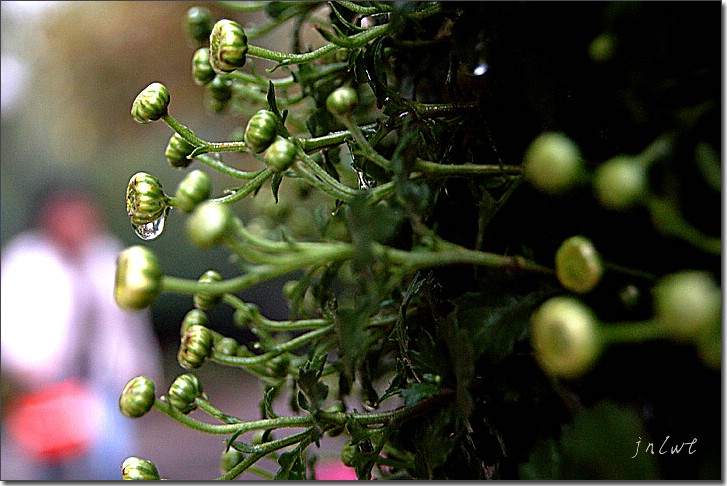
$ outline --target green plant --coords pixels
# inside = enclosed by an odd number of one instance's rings
[[[559,23],[559,7],[426,2],[339,2],[332,3],[284,2],[226,4],[239,12],[265,9],[271,23],[246,31],[236,19],[220,18],[209,31],[209,45],[193,52],[192,79],[207,90],[209,107],[244,119],[227,142],[207,142],[172,116],[168,89],[156,82],[141,92],[132,106],[132,117],[141,124],[160,119],[174,131],[165,155],[173,168],[195,167],[173,197],[165,196],[157,179],[143,172],[133,177],[127,192],[127,209],[139,236],[151,240],[161,233],[170,207],[187,211],[187,237],[202,250],[222,244],[234,258],[238,275],[225,280],[214,270],[193,281],[161,273],[151,251],[133,247],[120,256],[116,282],[117,301],[125,308],[147,308],[161,292],[189,295],[193,306],[182,322],[178,362],[184,369],[196,369],[208,361],[252,372],[265,387],[260,420],[245,422],[214,407],[201,389],[187,380],[153,401],[154,409],[199,432],[229,436],[221,457],[225,480],[249,471],[267,476],[255,463],[268,456],[278,463],[275,479],[313,478],[309,445],[342,433],[349,436],[340,457],[361,478],[455,479],[577,477],[620,469],[572,446],[599,426],[589,406],[613,397],[605,390],[635,362],[615,360],[617,350],[660,344],[698,351],[689,368],[712,384],[720,354],[706,345],[718,335],[720,286],[713,280],[722,240],[681,213],[689,206],[674,187],[677,154],[701,161],[687,173],[716,191],[714,139],[694,144],[714,99],[697,108],[669,107],[690,121],[675,127],[661,125],[660,106],[647,113],[655,127],[635,137],[640,118],[604,109],[615,136],[608,150],[592,141],[599,130],[583,116],[570,118],[536,97],[561,96],[552,67],[580,88],[597,79],[601,83],[586,100],[592,104],[611,93],[638,98],[640,91],[612,90],[601,69],[626,70],[629,35],[602,31],[598,21],[629,17],[602,5],[587,8],[591,30],[556,44],[548,20]],[[290,304],[290,320],[271,320],[236,294],[273,279],[287,279],[283,292]],[[235,325],[254,331],[256,343],[239,342],[216,331],[204,311],[219,303],[233,308]],[[256,37],[283,27],[296,18],[291,53],[254,46]],[[522,56],[529,70],[545,55],[555,64],[527,89],[520,85],[529,72],[512,68]],[[638,387],[653,383],[645,379],[612,393],[628,403],[616,415],[631,420]],[[213,197],[201,167],[227,175],[234,183]],[[313,50],[301,53],[297,35],[305,28],[315,29],[325,41]],[[288,393],[296,415],[284,416],[273,412],[273,397]],[[210,22],[196,10],[187,15],[192,41]],[[251,201],[268,227],[246,221],[237,208]],[[237,169],[220,155],[230,153],[260,167],[252,171]],[[527,110],[507,87],[515,83],[536,101]],[[509,29],[523,29],[514,18],[525,19],[528,45],[520,45]],[[186,415],[195,406],[221,423],[209,424]],[[628,476],[654,478],[656,467],[626,469]],[[666,415],[669,410],[652,389],[643,395]],[[680,250],[666,263],[654,255],[663,246]],[[473,24],[524,8],[525,16]],[[545,38],[553,51],[539,52],[538,43]],[[650,177],[657,168],[665,174],[658,185]],[[367,409],[360,413],[349,405],[359,399]],[[565,63],[556,55],[575,45]],[[623,157],[621,143],[637,154]],[[546,121],[534,125],[524,114]],[[705,267],[704,273],[676,272]],[[257,63],[271,67],[261,75]]]

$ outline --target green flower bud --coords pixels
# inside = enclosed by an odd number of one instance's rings
[[[598,167],[595,173],[594,186],[596,197],[603,207],[618,210],[625,210],[634,206],[643,200],[647,194],[648,182],[647,169],[637,158],[625,156],[618,156],[610,159]]]
[[[122,463],[122,480],[160,480],[159,474],[155,465],[150,461],[136,457],[129,457]]]
[[[696,341],[721,319],[721,290],[713,278],[708,272],[693,270],[687,270],[668,275],[659,280],[653,290],[655,317],[676,341]]]
[[[229,472],[229,471],[243,460],[245,456],[241,452],[231,447],[227,450],[222,452],[220,461],[222,470],[225,472]]]
[[[276,129],[277,119],[275,114],[268,110],[260,110],[251,117],[246,127],[244,135],[244,141],[250,149],[257,153],[261,153],[272,143],[276,136]]]
[[[278,137],[268,148],[265,154],[265,163],[275,172],[282,172],[288,169],[296,158],[296,146],[290,140],[280,137]]]
[[[134,227],[153,222],[157,220],[163,216],[168,207],[167,201],[167,197],[164,193],[160,181],[155,177],[145,172],[139,172],[131,177],[127,186],[126,197],[126,208],[132,224]]]
[[[152,251],[145,247],[136,245],[123,250],[117,257],[117,265],[115,277],[114,298],[119,306],[126,309],[142,309],[147,307],[155,300],[161,289],[161,280],[162,276],[158,259]]]
[[[565,240],[556,252],[555,261],[556,277],[565,288],[578,293],[586,293],[592,290],[599,283],[604,272],[604,266],[599,254],[590,240],[583,236],[574,236]]]
[[[572,188],[581,178],[584,171],[580,151],[577,145],[568,137],[560,133],[549,132],[540,135],[531,143],[524,155],[524,177],[538,190],[552,194],[557,194]]]
[[[160,83],[153,83],[138,94],[132,105],[131,114],[134,119],[140,123],[146,123],[157,120],[167,114],[168,108],[170,101],[170,95],[166,87]]]
[[[195,325],[205,326],[209,323],[209,319],[207,315],[203,310],[197,309],[191,309],[185,316],[180,327],[180,336],[184,336],[187,330],[190,326]]]
[[[228,74],[217,74],[214,78],[207,86],[207,90],[209,95],[208,100],[211,108],[216,112],[221,112],[225,107],[232,96],[232,80]]]
[[[186,168],[191,164],[192,160],[187,157],[193,152],[196,147],[185,140],[182,136],[175,132],[170,139],[166,148],[165,153],[166,160],[172,167],[179,168]]]
[[[182,337],[180,347],[177,356],[179,364],[185,369],[192,370],[200,367],[211,355],[213,350],[214,338],[212,331],[206,327],[198,325],[192,325],[187,328],[185,333]]]
[[[194,305],[197,309],[208,310],[215,306],[222,300],[222,294],[213,294],[209,292],[199,292],[193,296]],[[217,272],[213,270],[207,270],[198,280],[198,282],[217,282],[222,280],[222,276]]]
[[[197,408],[196,399],[203,396],[203,388],[197,376],[187,373],[177,377],[169,388],[168,397],[169,404],[184,414],[187,414]]]
[[[207,41],[211,33],[213,26],[212,16],[210,10],[204,7],[196,6],[189,9],[186,14],[184,26],[187,35],[191,40],[203,43]]]
[[[219,243],[226,234],[231,224],[232,218],[234,217],[231,209],[226,204],[213,201],[205,201],[197,206],[193,211],[187,221],[187,234],[190,240],[196,245],[202,248],[209,248]]]
[[[217,73],[225,73],[233,71],[244,66],[248,49],[247,37],[241,25],[237,22],[226,19],[222,19],[215,24],[210,35],[210,64]]]
[[[359,453],[359,449],[358,445],[350,441],[344,444],[340,452],[340,459],[343,464],[348,467],[353,467],[353,459],[355,455]]]
[[[597,320],[589,308],[575,299],[568,297],[554,297],[545,302],[531,317],[531,338],[536,357],[543,370],[550,375],[571,378],[580,376],[592,367],[600,355],[602,347]]]
[[[153,381],[147,377],[143,376],[138,376],[128,381],[121,394],[119,400],[119,407],[121,412],[128,417],[137,418],[146,414],[152,407],[155,401],[155,386]]]
[[[199,170],[193,170],[181,181],[175,194],[176,202],[181,209],[186,212],[190,212],[200,203],[208,199],[211,192],[211,180],[206,172]]]
[[[331,114],[338,115],[344,115],[351,112],[358,104],[358,95],[355,89],[348,87],[342,87],[333,91],[326,99],[326,107]]]
[[[223,337],[216,342],[214,347],[214,351],[227,356],[236,356],[239,346],[237,342],[234,338],[228,337]]]
[[[215,79],[216,74],[210,63],[210,56],[208,48],[200,48],[194,53],[192,63],[192,74],[194,82],[199,85],[206,85]]]

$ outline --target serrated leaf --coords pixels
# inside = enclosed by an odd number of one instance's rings
[[[278,461],[280,468],[273,478],[273,480],[306,480],[306,466],[302,456],[302,451],[296,448],[292,451],[280,454]]]

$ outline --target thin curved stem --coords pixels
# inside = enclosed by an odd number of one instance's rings
[[[213,199],[210,200],[222,203],[231,204],[242,199],[254,191],[266,180],[272,176],[272,171],[268,168],[264,168],[252,179],[246,184],[229,195]]]
[[[275,347],[269,351],[261,355],[253,357],[246,357],[230,356],[215,352],[212,356],[212,360],[221,364],[229,366],[237,366],[244,367],[253,364],[259,364],[270,360],[284,353],[297,349],[306,344],[333,333],[334,329],[333,324],[328,326],[308,332],[302,335],[287,341]]]
[[[265,443],[259,446],[260,450],[253,453],[246,457],[225,474],[216,479],[220,480],[230,480],[234,479],[247,470],[250,466],[269,454],[275,451],[300,442],[309,438],[314,429],[310,428],[309,430],[294,434],[285,438]]]
[[[273,419],[266,419],[235,424],[211,424],[199,421],[188,416],[175,408],[169,403],[156,397],[154,404],[154,408],[186,426],[193,429],[210,434],[221,435],[237,433],[243,433],[256,430],[266,430],[284,428],[298,428],[310,426],[315,422],[312,416],[286,416]]]
[[[343,185],[329,174],[307,155],[300,145],[296,144],[298,158],[294,163],[295,171],[301,174],[307,181],[324,192],[336,198],[348,203],[352,202],[359,192],[359,190]]]
[[[261,170],[250,172],[237,170],[210,156],[204,155],[199,155],[194,157],[194,159],[221,173],[237,179],[253,179],[260,174]]]

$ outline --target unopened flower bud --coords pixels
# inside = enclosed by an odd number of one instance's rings
[[[129,457],[122,463],[122,480],[161,480],[155,464],[150,461],[136,457]]]
[[[215,294],[205,291],[201,291],[194,295],[193,298],[195,307],[202,310],[208,310],[215,306],[222,300],[222,294]],[[198,280],[198,282],[217,282],[222,280],[222,276],[217,272],[213,270],[207,270]]]
[[[138,226],[155,221],[163,216],[168,207],[167,197],[163,191],[160,181],[155,177],[145,172],[138,172],[131,177],[127,186],[126,197],[126,206],[127,212],[133,226]]]
[[[184,27],[187,34],[190,39],[197,42],[202,43],[207,41],[211,33],[213,26],[212,16],[210,10],[204,7],[198,6],[194,6],[189,9],[186,14]]]
[[[217,73],[225,73],[233,71],[244,66],[248,49],[247,37],[241,25],[234,21],[226,19],[222,19],[215,24],[210,35],[210,64]]]
[[[197,206],[188,218],[186,227],[188,236],[193,243],[202,248],[209,248],[219,243],[223,238],[230,227],[233,216],[232,210],[226,204],[213,201],[205,201]]]
[[[168,397],[169,404],[184,414],[187,414],[197,408],[196,399],[203,396],[203,389],[198,377],[190,373],[186,373],[177,377],[169,388]]]
[[[270,146],[276,135],[276,126],[277,122],[276,115],[272,112],[268,110],[260,110],[251,117],[246,127],[244,135],[244,140],[247,146],[256,153],[260,153]]]
[[[194,82],[199,85],[206,85],[212,81],[215,78],[216,74],[210,63],[210,56],[208,48],[200,48],[194,53],[192,61],[192,74]]]
[[[211,330],[206,327],[198,325],[193,325],[188,327],[185,333],[182,337],[180,346],[177,357],[180,365],[185,369],[192,370],[200,367],[211,355],[213,350],[214,338]]]
[[[131,114],[134,119],[140,123],[146,123],[157,120],[167,114],[168,108],[170,101],[170,95],[166,87],[160,83],[156,82],[151,84],[138,94],[132,105]]]
[[[211,192],[211,181],[209,175],[203,171],[199,170],[192,170],[180,183],[175,194],[177,204],[184,212],[190,212],[200,203],[208,199]]]
[[[155,386],[153,381],[147,377],[143,376],[138,376],[128,381],[121,394],[119,400],[119,407],[121,412],[128,417],[137,418],[146,414],[152,407],[155,401]]]
[[[192,160],[187,157],[193,152],[196,147],[185,140],[182,136],[175,132],[170,139],[166,148],[165,153],[166,160],[172,167],[179,168],[186,168],[191,164]]]
[[[149,306],[156,298],[161,289],[161,272],[159,262],[155,254],[146,247],[137,245],[128,248],[121,252],[117,258],[117,265],[115,277],[114,297],[119,306],[126,309],[142,309]]]

